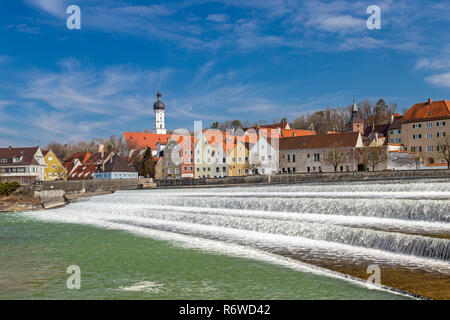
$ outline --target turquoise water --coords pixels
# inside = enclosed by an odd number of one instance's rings
[[[30,218],[32,214],[41,215],[52,211],[37,213],[25,214],[0,214],[0,299],[404,299],[404,297],[386,292],[371,289],[343,280],[311,273],[297,271],[290,268],[257,260],[184,247],[168,241],[157,240],[119,230],[112,230],[88,225],[41,221]],[[81,270],[81,290],[67,290],[66,283],[68,276],[65,269],[70,265],[78,265]]]

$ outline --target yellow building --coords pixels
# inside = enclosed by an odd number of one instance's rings
[[[241,141],[236,141],[236,143],[232,149],[228,153],[227,157],[228,163],[228,176],[245,176],[250,174],[249,165],[249,155],[248,144]]]
[[[43,153],[46,166],[44,170],[45,174],[45,181],[64,180],[68,179],[67,178],[67,170],[64,168],[59,160],[51,150],[43,150]]]

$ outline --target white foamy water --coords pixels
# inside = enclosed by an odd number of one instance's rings
[[[301,186],[297,185],[281,186],[149,190],[143,191],[121,191],[111,195],[96,197],[54,210],[28,214],[35,218],[51,221],[86,224],[131,232],[141,235],[175,242],[187,246],[234,255],[242,255],[256,259],[298,268],[304,271],[338,275],[279,256],[277,252],[297,254],[307,254],[310,259],[344,259],[383,265],[397,265],[413,269],[417,268],[450,274],[450,240],[442,238],[450,234],[449,211],[450,201],[449,182],[444,180],[419,183],[366,184],[362,183]],[[443,237],[431,236],[438,234]]]

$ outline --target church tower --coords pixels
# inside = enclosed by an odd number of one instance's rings
[[[360,132],[362,135],[364,132],[364,121],[358,117],[358,110],[355,99],[353,101],[352,114],[346,126],[346,131],[349,132]]]
[[[158,90],[157,96],[157,100],[154,104],[153,106],[155,118],[154,123],[154,127],[153,132],[157,134],[166,134],[165,123],[165,114],[164,116],[165,110],[165,106],[163,102],[161,100],[162,95]]]

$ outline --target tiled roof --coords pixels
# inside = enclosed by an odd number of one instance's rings
[[[404,115],[402,119],[402,123],[403,123],[432,120],[446,119],[450,118],[450,101],[448,100],[434,101],[430,101],[422,103],[418,103],[412,106]]]
[[[105,168],[102,172],[136,172],[136,170],[128,164],[126,160],[122,159],[119,155],[114,155],[110,160],[105,163]]]
[[[301,136],[305,136],[316,135],[316,131],[297,129],[281,129],[281,133],[282,137],[288,137]]]
[[[390,125],[391,124],[381,124],[377,125],[367,125],[364,131],[364,136],[368,136],[372,133],[378,133],[384,135],[382,136],[387,136],[388,129]]]
[[[359,134],[359,132],[350,132],[348,133],[338,133],[327,135],[314,135],[297,137],[293,137],[280,139],[279,144],[279,150],[302,149],[317,149],[335,147],[354,147],[357,145]]]
[[[124,135],[127,142],[128,149],[145,149],[149,147],[153,150],[157,150],[157,144],[159,143],[166,144],[171,135],[169,134],[144,133],[135,132],[125,132]]]
[[[96,172],[97,168],[97,164],[95,163],[91,163],[87,164],[82,164],[75,168],[71,174],[69,174],[68,179],[71,180],[81,180],[92,179],[92,175]]]
[[[29,147],[25,148],[0,148],[0,166],[9,165],[7,166],[16,165],[29,165],[35,163],[34,158],[35,155],[39,149],[39,147]],[[14,162],[13,160],[15,158],[22,160],[19,162]],[[5,160],[3,160],[6,159],[6,163]]]
[[[72,161],[76,159],[80,160],[81,163],[86,163],[86,162],[91,156],[92,155],[88,152],[77,152],[73,154],[65,161],[67,162]]]

